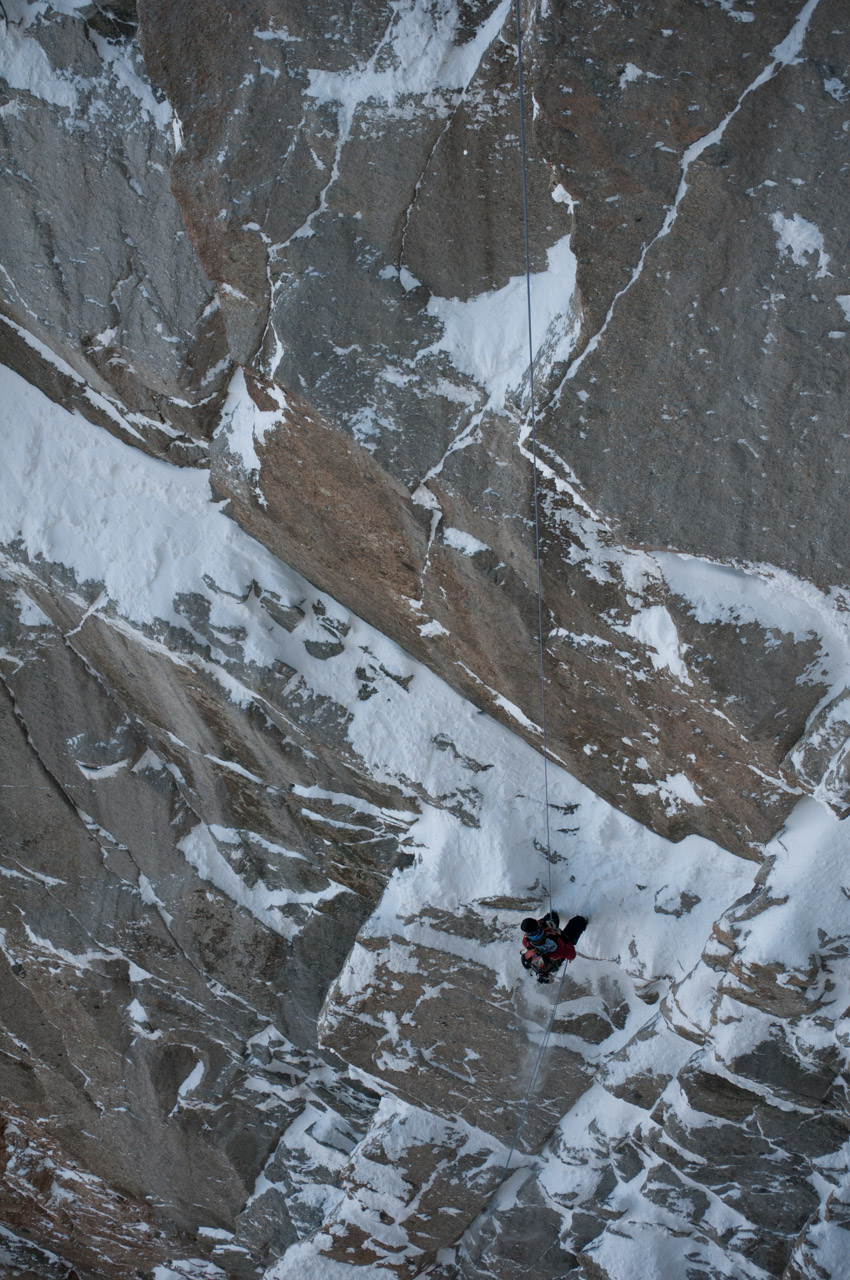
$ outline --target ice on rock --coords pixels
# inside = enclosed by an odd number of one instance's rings
[[[778,234],[776,244],[781,253],[790,255],[792,262],[798,266],[808,266],[810,255],[816,256],[818,269],[814,278],[821,278],[827,275],[830,255],[826,253],[823,234],[816,225],[796,213],[790,218],[777,211],[771,218],[774,231]]]

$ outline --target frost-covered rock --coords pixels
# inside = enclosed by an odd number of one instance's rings
[[[0,1088],[5,1102],[0,1181],[0,1264],[33,1276],[214,1280],[491,1275],[631,1279],[635,1274],[815,1278],[842,1274],[848,1206],[846,833],[850,666],[845,492],[847,31],[837,0],[667,5],[663,14],[581,0],[525,9],[530,276],[526,290],[513,7],[505,0],[372,0],[371,4],[4,0],[0,14],[0,128],[6,171],[0,298],[0,672],[3,688]],[[591,916],[563,988],[538,988],[518,966],[518,920],[544,909],[550,890],[559,909]],[[544,789],[528,359],[534,358],[548,770]]]

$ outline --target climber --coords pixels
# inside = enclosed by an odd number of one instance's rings
[[[542,919],[526,918],[520,923],[524,934],[521,960],[523,967],[536,975],[539,983],[551,983],[553,973],[557,971],[565,960],[569,963],[576,955],[575,944],[587,926],[588,919],[579,915],[572,917],[563,929],[559,929],[559,914],[554,910],[547,913]]]

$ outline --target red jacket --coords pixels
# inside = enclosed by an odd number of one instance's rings
[[[523,939],[523,948],[527,951],[533,951],[545,961],[557,963],[564,960],[571,961],[576,957],[575,947],[563,938],[556,929],[549,927],[545,930],[546,938],[543,944],[538,943],[535,947],[525,935]]]
[[[575,947],[570,943],[558,935],[556,950],[548,954],[546,958],[550,960],[557,961],[565,960],[572,961],[576,955]]]

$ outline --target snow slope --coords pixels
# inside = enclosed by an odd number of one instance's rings
[[[517,964],[518,918],[528,910],[545,907],[551,865],[552,899],[562,912],[581,911],[592,919],[574,969],[591,993],[601,982],[620,984],[628,1008],[624,1020],[598,1047],[582,1045],[586,1061],[600,1069],[658,1017],[643,1000],[648,987],[676,1004],[676,1017],[716,1038],[715,1054],[725,1060],[771,1034],[770,1020],[754,1032],[727,1021],[721,1035],[709,1014],[718,980],[703,958],[715,924],[752,886],[752,866],[699,836],[673,845],[616,811],[555,765],[550,766],[551,864],[541,843],[544,824],[542,759],[530,746],[482,714],[374,629],[293,573],[233,524],[211,500],[205,475],[149,458],[50,402],[15,375],[2,371],[2,390],[9,413],[0,519],[4,571],[26,590],[60,573],[70,577],[81,604],[146,645],[161,623],[187,624],[177,599],[192,591],[210,602],[211,668],[225,698],[247,707],[255,695],[243,672],[284,661],[305,692],[345,707],[347,745],[369,775],[416,797],[416,813],[406,826],[411,865],[394,873],[337,983],[335,1003],[360,997],[374,978],[369,939],[401,938],[400,965],[421,946],[442,953],[449,971],[469,962],[490,968],[494,990],[526,991],[526,976]],[[740,964],[804,971],[829,937],[842,933],[847,834],[844,825],[814,800],[807,800],[766,855],[777,858],[770,879],[773,906],[740,934]],[[608,1233],[593,1247],[611,1276],[632,1265],[635,1247],[651,1266],[681,1265],[685,1249],[638,1199],[619,1206],[632,1224],[626,1253]],[[542,1185],[553,1204],[564,1206],[564,1150],[571,1170],[587,1107],[600,1108],[593,1092],[566,1116],[542,1169]],[[242,885],[232,870],[218,876],[209,838],[200,832],[180,845],[190,863],[236,903],[267,918],[275,902]],[[661,563],[673,587],[709,608],[712,567],[695,572],[670,556]],[[345,1275],[349,1269],[318,1257],[323,1237],[294,1250],[275,1274],[281,1280],[308,1264],[316,1275]],[[604,1132],[612,1143],[644,1115],[606,1094]],[[287,631],[261,609],[253,586],[303,610],[303,620]],[[337,653],[319,657],[309,646],[326,635],[306,601],[319,602],[342,636]],[[485,939],[473,940],[434,924],[434,918],[473,916],[485,923]],[[377,697],[358,698],[364,652],[384,671]],[[377,1040],[396,1068],[404,1069],[407,1040],[390,1029]],[[537,1039],[552,992],[533,991],[528,1036]],[[356,1197],[337,1206],[337,1226],[362,1212]],[[572,1035],[554,1033],[551,1049],[577,1045]],[[192,665],[193,654],[165,648],[163,656]],[[234,636],[243,675],[232,675]],[[766,590],[763,581],[745,592],[750,602]],[[676,1061],[692,1051],[677,1040]],[[654,641],[663,652],[663,635],[654,628]],[[845,656],[836,639],[837,670]],[[840,1005],[843,985],[829,998]]]

